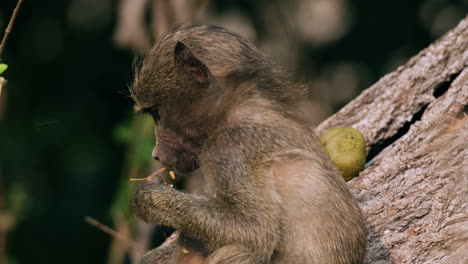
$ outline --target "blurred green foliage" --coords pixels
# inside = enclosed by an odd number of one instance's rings
[[[127,155],[125,167],[123,169],[123,175],[120,181],[117,193],[114,201],[111,207],[111,212],[114,217],[118,218],[120,217],[131,218],[129,210],[130,198],[134,190],[136,183],[129,181],[129,178],[139,178],[148,173],[148,169],[151,161],[148,154],[151,153],[155,143],[153,132],[153,121],[146,116],[138,115],[133,118],[131,124],[129,120],[125,120],[117,125],[114,130],[114,136],[117,142],[127,144],[128,148],[126,155]]]
[[[27,189],[26,191],[23,185],[15,183],[9,187],[8,196],[7,198],[9,202],[8,206],[10,214],[14,217],[15,221],[20,222],[26,215],[29,206],[31,206],[32,201],[28,200],[31,198],[28,195]]]

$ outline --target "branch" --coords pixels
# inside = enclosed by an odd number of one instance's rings
[[[7,42],[9,35],[11,31],[17,15],[22,4],[23,0],[18,0],[17,4],[10,19],[1,43],[0,46],[0,58],[2,54]]]
[[[468,58],[468,15],[458,26],[446,34],[440,39],[409,60],[405,65],[386,75],[331,117],[320,124],[316,130],[320,134],[333,127],[353,127],[363,132],[368,141],[368,147],[375,145],[380,145],[398,133],[400,128],[404,127],[406,122],[411,122],[415,114],[435,100],[435,98],[462,69],[466,67]]]
[[[356,178],[348,182],[349,187],[358,200],[367,222],[368,232],[368,245],[366,263],[468,263],[468,217],[466,207],[468,176],[466,161],[468,154],[468,67],[468,16],[456,27],[395,71],[385,76],[338,112],[320,125],[316,130],[320,133],[330,128],[340,126],[350,126],[358,129],[367,137],[369,150],[367,168]]]
[[[87,216],[86,218],[85,216],[85,221],[89,224],[93,226],[94,226],[110,236],[120,240],[124,241],[130,245],[131,246],[132,246],[136,243],[124,235],[105,225],[101,223],[95,219]]]

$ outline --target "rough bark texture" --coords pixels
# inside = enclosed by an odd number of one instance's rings
[[[350,126],[358,129],[367,137],[370,160],[365,170],[356,178],[350,181],[348,185],[357,198],[367,221],[369,235],[366,263],[468,263],[468,215],[466,207],[468,191],[468,16],[458,26],[435,43],[421,52],[406,64],[384,77],[337,113],[321,124],[317,129],[320,134],[332,127]]]
[[[367,222],[368,232],[368,244],[366,263],[378,264],[385,263],[468,263],[468,214],[466,208],[468,193],[468,18],[467,16],[456,28],[414,57],[405,65],[385,76],[338,112],[320,125],[316,130],[320,134],[333,127],[353,127],[358,129],[366,136],[369,161],[364,171],[356,178],[347,183],[359,202]]]

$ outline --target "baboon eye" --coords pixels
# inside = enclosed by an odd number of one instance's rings
[[[155,121],[159,121],[160,119],[160,117],[157,110],[150,108],[144,108],[137,112],[139,112],[145,114],[146,114],[150,115],[153,119]]]
[[[160,117],[158,113],[157,112],[157,111],[152,110],[150,111],[149,112],[149,113],[153,119],[155,121],[159,121],[160,119]]]

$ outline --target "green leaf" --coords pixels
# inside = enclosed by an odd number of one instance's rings
[[[26,215],[29,208],[29,202],[30,204],[28,192],[25,187],[26,186],[16,183],[14,183],[9,190],[8,195],[9,207],[12,214],[16,220],[17,221],[21,221]]]
[[[0,63],[0,74],[1,74],[5,71],[7,70],[8,66],[7,64]]]

